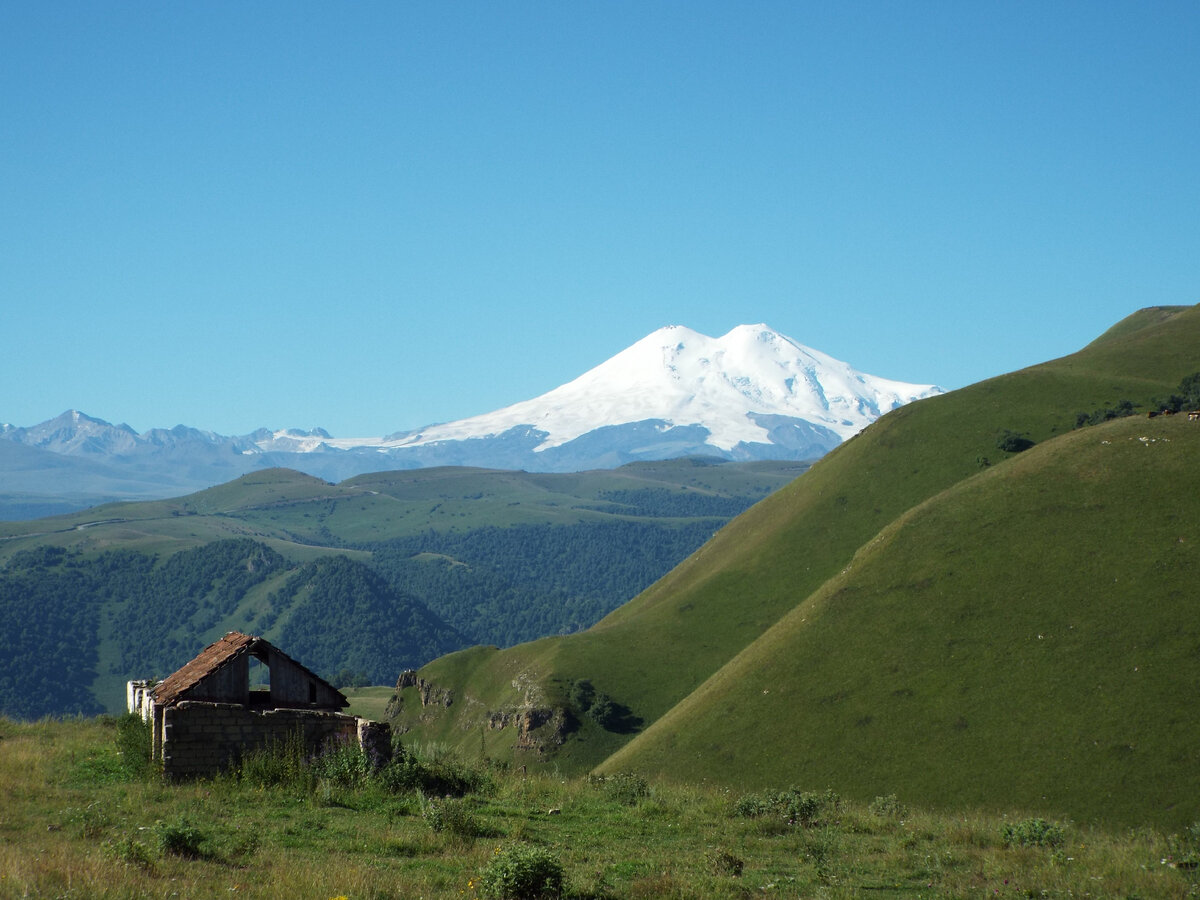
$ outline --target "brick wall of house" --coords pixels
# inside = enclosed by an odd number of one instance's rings
[[[299,735],[308,753],[316,754],[334,742],[359,744],[377,766],[385,763],[390,756],[390,729],[387,723],[377,723],[335,712],[289,709],[257,710],[234,704],[193,701],[182,701],[161,709],[161,734],[157,735],[164,775],[173,778],[214,775],[236,762],[245,752],[275,744],[283,747],[293,735]]]

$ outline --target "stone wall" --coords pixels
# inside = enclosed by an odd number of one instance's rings
[[[282,746],[295,735],[299,735],[308,753],[314,754],[337,742],[362,746],[375,766],[385,764],[390,757],[390,730],[387,723],[378,723],[335,712],[290,709],[258,710],[235,704],[183,701],[158,710],[162,718],[160,740],[155,741],[156,749],[160,745],[163,773],[168,779],[214,775],[236,762],[245,752],[274,744]]]

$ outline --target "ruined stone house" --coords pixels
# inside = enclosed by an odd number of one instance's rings
[[[340,712],[350,704],[340,691],[260,637],[231,631],[161,682],[131,681],[127,687],[129,710],[140,714],[152,727],[152,755],[168,778],[213,775],[235,762],[248,751],[300,738],[307,752],[314,755],[333,743],[357,742],[377,765],[390,757],[390,729],[387,723],[377,723]]]

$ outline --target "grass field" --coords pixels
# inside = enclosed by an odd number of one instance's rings
[[[15,723],[0,718],[0,897],[270,897],[339,898],[539,896],[586,898],[731,898],[762,894],[783,897],[1186,897],[1198,892],[1195,833],[1175,836],[1148,828],[1114,831],[1032,819],[1018,812],[933,814],[903,807],[903,798],[883,797],[864,805],[839,801],[814,784],[810,793],[738,795],[714,787],[650,782],[624,774],[602,780],[533,774],[452,760],[431,749],[406,757],[403,779],[398,765],[368,776],[346,754],[321,770],[282,771],[260,762],[235,776],[168,785],[139,763],[136,729],[127,720],[103,719]]]
[[[380,721],[387,719],[385,711],[395,691],[394,686],[369,686],[365,687],[342,687],[342,692],[351,703],[347,710],[347,714]]]

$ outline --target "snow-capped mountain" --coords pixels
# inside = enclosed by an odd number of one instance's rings
[[[739,326],[716,340],[680,325],[662,328],[569,383],[536,398],[494,412],[389,438],[378,447],[397,450],[532,431],[542,436],[532,452],[545,455],[600,429],[649,423],[662,436],[676,429],[699,429],[705,433],[702,444],[710,454],[726,456],[775,455],[765,448],[779,444],[779,428],[786,424],[803,431],[827,450],[861,430],[881,415],[910,401],[941,392],[936,386],[907,384],[864,374],[846,364],[759,324]]]
[[[934,385],[908,384],[861,373],[846,364],[761,325],[741,325],[716,339],[682,326],[663,327],[570,382],[536,398],[478,416],[378,438],[336,438],[321,430],[260,430],[245,436],[228,437],[183,426],[137,434],[127,425],[114,425],[73,410],[34,427],[0,426],[0,491],[48,497],[163,498],[214,485],[259,468],[286,466],[335,481],[367,472],[438,465],[469,465],[537,471],[572,471],[612,467],[632,461],[703,455],[732,459],[815,459],[893,408],[942,391]]]

